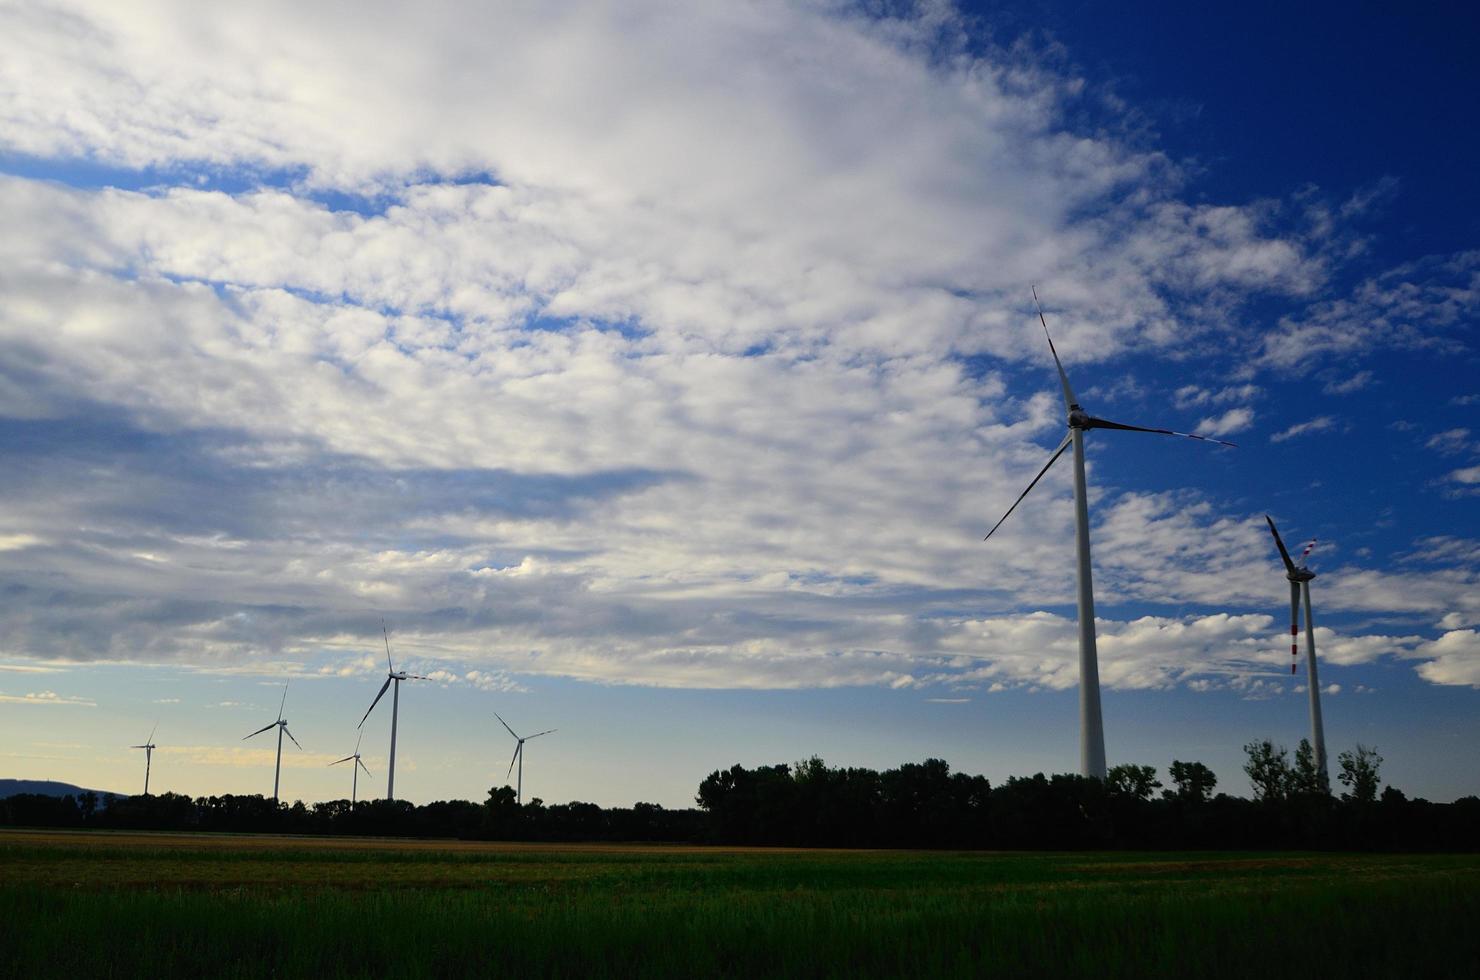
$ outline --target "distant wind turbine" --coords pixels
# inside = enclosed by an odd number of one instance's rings
[[[518,764],[518,778],[516,786],[516,802],[522,803],[522,752],[525,741],[558,731],[553,729],[544,731],[525,737],[519,737],[495,711],[496,717],[510,734],[516,739],[516,745],[507,777],[514,772],[515,764]]]
[[[423,676],[394,671],[388,644],[388,633],[383,619],[382,626],[388,665],[387,679],[362,719],[359,727],[363,726],[369,715],[394,681],[390,750],[388,766],[388,780],[387,799],[394,799],[394,779],[396,755],[399,685],[402,681],[412,679],[429,679]]]
[[[1033,480],[986,536],[988,540],[1068,447],[1073,446],[1076,529],[1080,686],[1080,775],[1105,780],[1106,768],[1098,672],[1084,454],[1084,433],[1091,429],[1107,429],[1179,436],[1233,447],[1233,443],[1189,433],[1124,424],[1090,416],[1081,407],[1058,358],[1034,287],[1034,301],[1058,372],[1067,413],[1068,434]]]
[[[1291,557],[1277,530],[1272,518],[1266,515],[1266,519],[1286,569],[1286,576],[1290,584],[1291,618],[1291,673],[1296,674],[1298,624],[1302,598],[1304,603],[1307,657],[1309,712],[1313,744],[1318,770],[1323,782],[1330,784],[1321,709],[1313,620],[1309,584],[1316,575],[1308,569],[1306,562],[1316,543],[1314,539],[1303,549],[1298,566]]]
[[[149,796],[149,781],[152,762],[152,750],[157,747],[152,740],[157,729],[158,721],[144,744],[132,746],[130,748],[138,749],[142,749],[146,751],[146,776],[143,795]]]
[[[279,787],[282,746],[282,738],[285,733],[297,748],[303,750],[301,746],[287,729],[287,721],[282,717],[288,685],[285,681],[284,689],[277,721],[270,724],[244,737],[243,741],[276,727],[278,731],[273,800],[276,806],[279,800]]]
[[[332,766],[353,760],[352,772],[355,774],[352,783],[352,810],[357,800],[357,777],[359,769],[363,768],[367,775],[371,775],[370,771],[363,764],[359,751],[360,743],[363,733],[357,738],[355,750],[352,755],[328,764]]]

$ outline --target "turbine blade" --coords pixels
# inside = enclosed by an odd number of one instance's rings
[[[372,775],[368,767],[360,760],[358,759],[356,760],[362,770],[363,769],[368,775]]]
[[[352,756],[342,759],[338,760],[327,765],[331,766],[341,764],[346,761],[350,761],[355,758]]]
[[[288,735],[289,739],[294,742],[292,743],[296,746],[302,751],[302,746],[298,743],[286,726],[284,724],[283,729],[284,733]]]
[[[1292,574],[1297,570],[1276,528],[1275,524],[1270,516],[1266,514],[1266,520],[1276,543],[1279,552],[1287,571]]]
[[[391,684],[391,678],[388,676],[384,684],[363,717],[358,727],[362,727],[369,714],[377,704]]]
[[[405,679],[430,679],[429,677],[422,675],[407,674]]]
[[[128,747],[135,749],[145,749],[150,747],[145,745],[134,745]]]
[[[1202,441],[1211,442],[1233,448],[1237,448],[1235,443],[1211,437],[1161,428],[1144,427],[1125,424],[1092,417],[1087,420],[1086,428],[1099,428],[1160,434],[1184,437]]]
[[[153,738],[157,730],[158,724],[157,720],[155,726],[151,730],[150,736],[146,739],[146,743],[152,743]],[[1311,547],[1315,546],[1313,541]]]
[[[362,729],[357,737],[357,741],[355,749],[355,755],[358,756],[361,741],[363,737],[363,732]]]
[[[384,619],[382,616],[382,625],[383,635],[387,657],[389,672],[394,674],[394,669],[391,658],[388,641],[388,633]]]
[[[1072,442],[1072,433],[1063,440],[1063,441],[1048,461],[1020,495],[1014,503],[992,528],[984,538],[984,541],[990,538],[1048,470]]]
[[[1061,382],[1066,409],[1071,412],[1078,404],[1077,399],[1073,392],[1066,374],[1057,355],[1055,346],[1049,333],[1039,299],[1036,292],[1036,284],[1032,288],[1035,305],[1052,353]]]
[[[241,740],[245,740],[254,736],[262,733],[276,726],[277,722],[274,722],[246,736]]]
[[[285,704],[286,695],[288,687],[288,682],[285,682],[283,695],[280,704],[280,708],[277,720],[282,721],[282,715]]]
[[[558,730],[553,729],[540,732],[525,738],[524,741],[546,734],[552,733]]]
[[[512,736],[518,739],[519,737],[495,711],[495,716]]]
[[[512,757],[509,769],[506,775],[506,783],[513,772],[514,764],[518,759],[522,746],[522,742],[517,744]]]

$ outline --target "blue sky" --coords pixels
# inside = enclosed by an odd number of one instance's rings
[[[0,773],[130,790],[143,772],[126,748],[160,721],[153,787],[193,793],[271,791],[270,748],[238,739],[273,719],[281,682],[290,677],[288,798],[344,795],[337,769],[383,676],[382,616],[401,664],[434,678],[403,687],[397,790],[409,799],[478,798],[502,779],[513,747],[491,712],[522,730],[560,729],[528,748],[526,792],[546,799],[684,805],[710,769],[805,758],[882,768],[934,755],[992,778],[1077,767],[1072,517],[1066,466],[1057,468],[987,545],[979,539],[1062,438],[1062,410],[1027,285],[1037,283],[1076,390],[1096,415],[1227,437],[1241,448],[1097,431],[1088,449],[1109,762],[1200,758],[1241,793],[1240,744],[1260,736],[1292,745],[1306,732],[1303,678],[1288,676],[1284,580],[1262,519],[1272,512],[1292,544],[1316,537],[1314,589],[1330,750],[1376,743],[1394,785],[1439,800],[1480,791],[1480,633],[1480,435],[1474,326],[1480,309],[1480,201],[1476,200],[1475,13],[1457,4],[1411,13],[1247,5],[1235,12],[1115,5],[626,4],[517,6],[263,3],[241,10],[154,0],[135,4],[25,3],[0,14],[0,447],[6,455],[0,533]],[[366,759],[381,787],[388,720],[382,707],[366,724]]]

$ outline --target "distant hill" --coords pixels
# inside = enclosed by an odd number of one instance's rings
[[[47,780],[0,779],[0,799],[19,794],[35,794],[58,797],[70,795],[74,797],[89,791],[85,788],[62,782]],[[98,790],[92,790],[100,799],[109,795],[122,796],[127,795]]]

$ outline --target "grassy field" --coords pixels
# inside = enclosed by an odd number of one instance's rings
[[[843,852],[649,846],[556,846],[162,834],[0,832],[0,971],[9,976],[501,976],[910,975],[1168,977],[1480,977],[1480,855],[1426,855]]]

